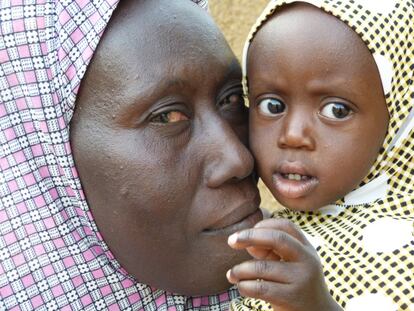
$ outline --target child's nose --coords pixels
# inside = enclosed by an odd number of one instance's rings
[[[285,116],[284,122],[282,126],[282,130],[278,140],[278,144],[279,148],[284,149],[288,148],[310,150],[315,150],[315,140],[313,134],[311,116],[307,115],[304,113],[292,113]]]

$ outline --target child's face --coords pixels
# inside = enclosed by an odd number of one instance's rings
[[[123,267],[140,281],[158,288],[189,295],[217,293],[230,287],[224,275],[230,267],[248,258],[247,253],[233,250],[227,246],[227,236],[236,231],[253,225],[261,219],[258,191],[251,174],[253,170],[253,158],[243,143],[247,143],[247,112],[243,104],[240,67],[220,32],[206,13],[188,0],[163,0],[141,1],[121,1],[99,46],[82,84],[73,121],[71,141],[76,162],[87,199],[101,233],[109,247]]]
[[[259,175],[278,201],[285,206],[294,210],[314,210],[336,201],[354,189],[367,174],[382,145],[388,125],[388,114],[377,67],[371,54],[358,35],[339,20],[310,5],[296,4],[283,10],[266,23],[256,36],[249,51],[247,72],[249,80],[250,124],[250,145],[257,162]]]

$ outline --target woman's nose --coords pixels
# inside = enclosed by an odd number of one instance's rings
[[[282,126],[280,134],[278,138],[278,144],[279,148],[283,149],[287,149],[289,148],[293,149],[314,150],[315,146],[315,140],[312,133],[312,124],[311,117],[303,113],[292,113],[285,116]]]
[[[232,128],[228,122],[221,120],[221,126],[217,126],[217,121],[214,125],[210,135],[208,135],[210,142],[208,142],[208,155],[206,158],[206,170],[207,186],[213,188],[218,187],[225,183],[230,183],[237,182],[244,179],[252,174],[254,167],[254,161],[250,152],[242,142],[240,136],[236,129]]]

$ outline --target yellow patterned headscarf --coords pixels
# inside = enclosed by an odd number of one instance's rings
[[[388,132],[383,144],[383,147],[369,173],[359,187],[334,204],[322,208],[315,212],[295,212],[286,209],[275,213],[274,216],[288,218],[301,227],[317,250],[321,258],[327,283],[334,299],[348,311],[362,310],[366,311],[377,310],[391,311],[402,310],[414,310],[414,157],[414,76],[414,0],[307,0],[302,2],[307,2],[338,18],[354,30],[363,40],[373,55],[379,71],[390,117]],[[245,47],[243,63],[245,73],[249,46],[260,27],[276,12],[284,5],[298,1],[284,0],[272,0],[268,5],[252,29]],[[233,302],[233,308],[239,310],[252,310],[269,309],[269,305],[255,299],[245,299]],[[244,86],[247,93],[247,81],[245,77]]]

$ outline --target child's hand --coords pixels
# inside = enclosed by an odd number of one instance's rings
[[[255,258],[250,261],[244,262],[232,268],[226,275],[230,283],[237,284],[241,295],[264,300],[270,303],[275,311],[308,311],[315,310],[319,311],[342,310],[331,296],[326,286],[319,257],[316,251],[303,234],[294,224],[287,220],[281,219],[268,219],[260,222],[252,229],[243,230],[230,236],[228,242],[231,247],[237,249],[245,249]]]

